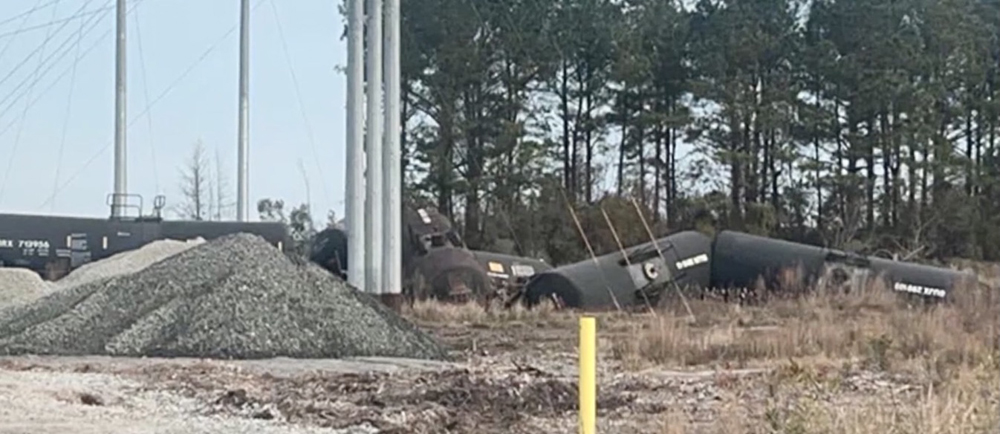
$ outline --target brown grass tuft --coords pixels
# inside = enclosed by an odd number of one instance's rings
[[[525,308],[520,305],[516,305],[509,309],[494,306],[489,309],[484,309],[482,305],[474,302],[462,303],[444,303],[432,300],[415,302],[413,306],[406,307],[403,312],[406,317],[419,323],[432,323],[436,324],[449,323],[465,323],[483,325],[513,321],[535,320],[540,321],[565,320],[574,317],[571,313],[558,311],[548,305],[542,305],[530,310]]]
[[[724,426],[743,432],[760,433],[968,433],[995,432],[1000,426],[1000,353],[1000,299],[997,288],[971,284],[956,291],[952,301],[934,306],[908,303],[886,289],[875,286],[853,294],[815,294],[756,307],[723,306],[709,303],[697,305],[699,320],[693,325],[677,314],[668,314],[634,327],[635,338],[617,342],[614,352],[628,367],[648,369],[655,366],[774,367],[769,391],[774,394],[774,406],[762,409],[735,407],[708,429],[693,429],[688,432],[716,432]],[[844,380],[851,377],[855,383],[861,372],[871,376],[906,376],[909,385],[885,386],[901,394],[898,398],[872,395],[870,402],[835,403],[836,395],[845,391]],[[673,422],[668,432],[685,432]],[[733,382],[723,375],[716,382],[726,384]],[[871,380],[881,385],[887,380]]]

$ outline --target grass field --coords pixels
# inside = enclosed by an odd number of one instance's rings
[[[691,301],[694,319],[679,307],[652,314],[599,314],[600,400],[614,401],[616,392],[628,395],[641,404],[624,413],[607,407],[600,410],[601,425],[619,432],[716,433],[996,433],[1000,425],[1000,296],[989,277],[980,285],[960,289],[952,303],[938,306],[911,306],[883,288],[875,287],[854,294],[818,294],[749,307],[710,301]],[[546,360],[572,360],[575,337],[575,315],[550,311],[530,312],[522,311],[486,313],[476,306],[417,305],[407,315],[470,353],[506,354],[545,369]],[[663,391],[672,391],[683,397],[662,397],[663,406],[654,404]],[[696,392],[685,394],[685,385]]]

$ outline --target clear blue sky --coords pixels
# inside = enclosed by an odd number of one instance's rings
[[[107,216],[106,196],[113,188],[114,78],[114,13],[112,0],[5,0],[0,19],[0,184],[6,179],[0,199],[0,212]],[[291,205],[311,201],[318,220],[331,208],[343,217],[345,78],[336,68],[346,63],[346,44],[339,39],[344,25],[334,0],[252,0],[250,82],[250,180],[251,214],[256,218],[255,201],[266,197],[281,198]],[[148,105],[147,98],[155,100],[214,44],[219,44],[174,88],[128,129],[129,191],[145,196],[147,213],[154,194],[166,194],[168,205],[180,202],[179,173],[195,142],[201,140],[211,154],[220,153],[235,201],[237,145],[238,30],[221,39],[239,23],[239,0],[130,0],[136,7],[128,19],[128,117],[131,123]],[[275,4],[301,91],[305,114],[314,139],[309,136],[282,44],[271,2]],[[82,23],[89,20],[97,24],[81,39],[80,52],[96,47],[76,64],[75,86],[71,86],[75,42]],[[29,90],[34,104],[24,112],[32,76],[44,57],[38,83]],[[43,49],[12,73],[46,38],[47,31],[53,35]],[[92,14],[60,24],[44,25],[76,16],[81,9]],[[47,5],[26,17],[9,20],[38,5]],[[300,160],[308,175],[309,195],[299,166]],[[45,202],[56,190],[56,171],[61,188],[53,201]]]

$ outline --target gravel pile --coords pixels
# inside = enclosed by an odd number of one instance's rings
[[[107,278],[140,271],[157,262],[205,242],[204,239],[199,238],[188,241],[168,240],[160,240],[149,243],[138,249],[124,252],[111,256],[102,260],[89,263],[78,268],[63,278],[58,280],[55,286],[59,289],[66,289],[77,285],[84,284]]]
[[[80,285],[141,270],[161,260],[203,243],[203,239],[199,238],[189,241],[161,240],[150,243],[138,249],[117,254],[102,260],[85,264],[56,282],[47,282],[33,271],[21,268],[0,268],[0,309],[32,301],[53,291],[64,290]]]
[[[359,293],[318,266],[286,256],[257,236],[239,233],[199,245],[154,264],[141,271],[69,287],[28,304],[0,311],[0,354],[44,354],[231,358],[248,359],[277,357],[318,358],[339,358],[365,356],[443,359],[446,353],[436,342],[365,293]]]
[[[33,271],[21,268],[0,268],[0,309],[12,305],[27,302],[43,296],[51,291],[50,284],[42,279],[40,275]]]

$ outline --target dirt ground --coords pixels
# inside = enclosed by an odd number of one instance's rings
[[[599,315],[599,433],[995,433],[1000,425],[1000,348],[1000,310],[992,298],[943,308],[919,309],[880,297],[803,299],[751,308],[702,301],[694,304],[695,319],[682,312]],[[577,316],[569,312],[485,312],[474,307],[425,304],[408,311],[407,316],[453,348],[454,363],[377,359],[342,361],[315,360],[219,361],[138,359],[21,357],[0,359],[0,433],[168,433],[172,432],[351,433],[576,433]]]

